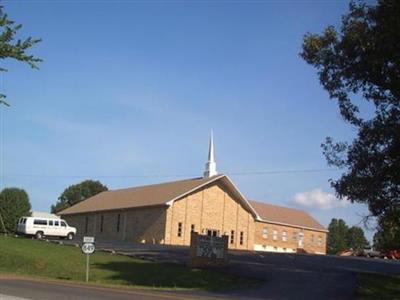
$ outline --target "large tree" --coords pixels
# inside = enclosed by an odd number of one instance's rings
[[[356,136],[352,142],[335,142],[329,137],[322,146],[329,165],[340,167],[344,171],[339,179],[330,181],[339,198],[346,198],[352,202],[367,204],[371,215],[377,217],[380,223],[400,224],[400,53],[400,0],[382,0],[375,4],[368,5],[362,2],[351,2],[348,13],[342,17],[341,27],[328,26],[322,34],[309,33],[305,35],[300,55],[308,63],[316,68],[322,85],[332,99],[337,101],[341,116],[355,129]],[[369,105],[372,109],[360,112],[360,104],[364,108]],[[390,229],[400,232],[400,227]],[[399,239],[396,247],[400,247]]]
[[[22,28],[22,24],[16,24],[13,20],[9,19],[8,15],[4,11],[3,7],[0,5],[0,59],[3,60],[8,58],[16,60],[22,62],[27,63],[31,68],[38,69],[38,63],[42,61],[41,59],[30,54],[27,51],[41,40],[30,37],[23,39],[16,38],[18,31]],[[6,96],[4,94],[0,94],[0,103],[7,103],[3,100]],[[0,67],[0,72],[8,71],[4,67]]]
[[[80,183],[72,185],[66,188],[60,196],[56,204],[51,206],[51,212],[56,213],[80,202],[101,192],[109,190],[108,188],[99,181],[85,180]]]
[[[19,218],[23,216],[30,216],[30,211],[31,207],[28,195],[23,189],[15,188],[6,188],[1,191],[0,196],[0,214],[5,227],[6,231],[11,232],[15,231],[17,223]],[[4,225],[0,223],[0,231],[5,230],[1,227]]]
[[[393,223],[395,222],[399,222],[399,218],[381,218],[379,221],[377,231],[374,236],[374,247],[379,250],[400,249],[400,230],[398,230],[400,227],[400,223]]]
[[[347,238],[348,248],[350,248],[354,250],[361,250],[367,246],[369,245],[369,243],[365,237],[363,229],[357,226],[352,226],[354,227],[350,227],[347,233]]]
[[[348,245],[348,227],[345,222],[345,221],[341,219],[337,219],[333,218],[330,223],[328,227],[327,246],[327,252],[330,254],[336,254],[341,251],[349,248]]]

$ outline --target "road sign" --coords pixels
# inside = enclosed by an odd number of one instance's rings
[[[90,281],[89,280],[89,258],[90,254],[94,253],[95,250],[94,239],[93,237],[84,237],[84,242],[82,245],[81,249],[84,254],[86,254],[86,282]],[[94,241],[92,242],[85,242],[85,238],[88,241]]]
[[[92,254],[95,250],[95,245],[92,243],[83,243],[82,248],[81,248],[83,253],[86,254]]]
[[[94,243],[95,241],[94,237],[86,236],[84,236],[83,239],[83,243]]]

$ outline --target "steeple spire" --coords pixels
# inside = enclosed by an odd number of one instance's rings
[[[215,161],[214,148],[213,133],[211,130],[211,134],[209,144],[208,160],[205,166],[205,168],[204,177],[206,178],[214,176],[218,174],[216,170],[216,163]]]

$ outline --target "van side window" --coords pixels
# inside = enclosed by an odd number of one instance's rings
[[[53,226],[53,220],[49,220],[48,223],[49,221],[49,226]]]
[[[55,226],[59,226],[59,221],[53,221],[55,222]]]
[[[35,219],[34,221],[34,225],[47,225],[47,220]]]
[[[66,227],[67,226],[65,222],[63,221],[61,221],[61,226]]]

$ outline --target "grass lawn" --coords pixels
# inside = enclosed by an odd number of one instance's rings
[[[358,299],[364,300],[378,300],[389,299],[391,300],[400,299],[400,276],[389,276],[373,274],[361,273],[357,276],[358,284]]]
[[[164,264],[140,260],[124,256],[106,253],[98,251],[90,256],[90,282],[95,283],[145,288],[182,289],[221,290],[235,288],[257,287],[261,282],[253,279],[238,277],[200,269],[196,269],[174,264]],[[21,237],[17,238],[0,236],[0,273],[34,276],[75,281],[85,281],[86,256],[82,254],[79,248],[70,246],[64,246],[46,242],[33,240]]]

